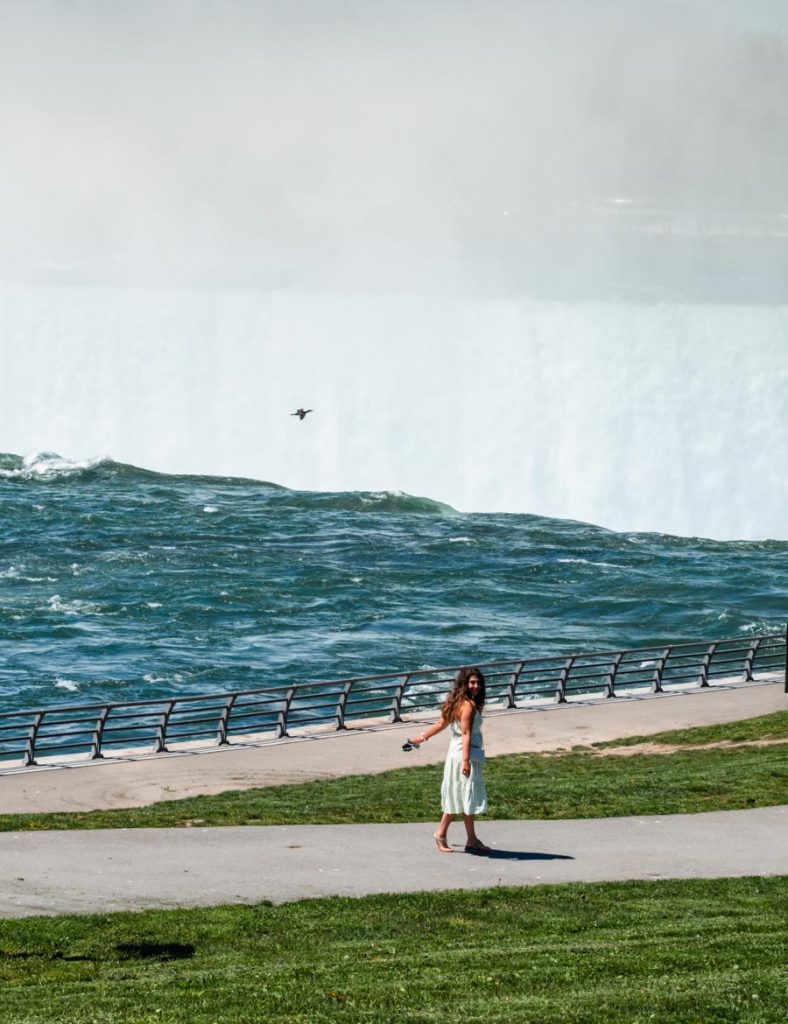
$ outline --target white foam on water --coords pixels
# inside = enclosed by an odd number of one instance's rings
[[[101,613],[100,606],[90,602],[77,599],[71,600],[65,600],[59,594],[55,594],[48,599],[48,603],[50,610],[68,615],[80,615]]]
[[[765,634],[774,632],[774,622],[771,620],[761,620],[744,625],[740,628],[739,632],[746,635],[753,634]]]
[[[24,456],[22,466],[18,469],[0,469],[0,478],[17,479],[31,479],[35,478],[50,479],[72,475],[107,464],[113,463],[112,457],[105,455],[78,460],[65,458],[53,452],[45,451],[37,451]],[[40,510],[43,506],[33,506]]]
[[[368,494],[360,494],[359,496],[361,505],[375,505],[393,498],[403,498],[408,496],[403,491],[397,490],[381,490],[373,491]],[[362,488],[352,488],[355,490],[365,490]]]
[[[65,690],[71,692],[78,692],[80,688],[80,684],[76,681],[58,677],[54,684],[56,688]]]

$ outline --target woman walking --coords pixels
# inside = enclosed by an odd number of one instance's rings
[[[453,853],[447,837],[449,827],[455,815],[463,815],[467,836],[465,852],[482,853],[491,851],[477,836],[475,830],[475,816],[487,811],[487,797],[483,774],[484,752],[482,736],[482,712],[485,700],[485,677],[478,668],[463,668],[458,672],[453,688],[443,704],[440,720],[412,740],[418,746],[446,728],[451,726],[451,738],[445,764],[441,791],[442,817],[434,837],[440,853]]]

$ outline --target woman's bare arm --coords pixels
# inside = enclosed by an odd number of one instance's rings
[[[436,735],[447,727],[449,723],[445,718],[441,717],[438,721],[424,731],[420,736],[414,737],[414,740],[420,745],[433,736]]]
[[[473,720],[476,708],[471,700],[465,700],[463,704],[460,716],[460,722],[462,737],[462,755],[463,761],[462,774],[466,776],[470,774],[470,757]]]

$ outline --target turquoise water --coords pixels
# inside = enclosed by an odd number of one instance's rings
[[[463,663],[756,634],[785,629],[788,541],[724,542],[649,534],[617,533],[586,524],[527,515],[461,514],[428,499],[390,493],[324,493],[292,491],[272,484],[238,479],[162,475],[105,460],[77,465],[46,455],[27,463],[15,455],[0,456],[0,645],[0,706],[3,710],[263,687],[267,684],[339,678]]]

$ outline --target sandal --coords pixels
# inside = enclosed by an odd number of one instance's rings
[[[440,836],[437,832],[434,836],[439,853],[453,853],[453,850],[448,843],[446,836]]]
[[[492,852],[491,848],[483,843],[480,839],[476,838],[465,845],[465,853],[487,853]]]

